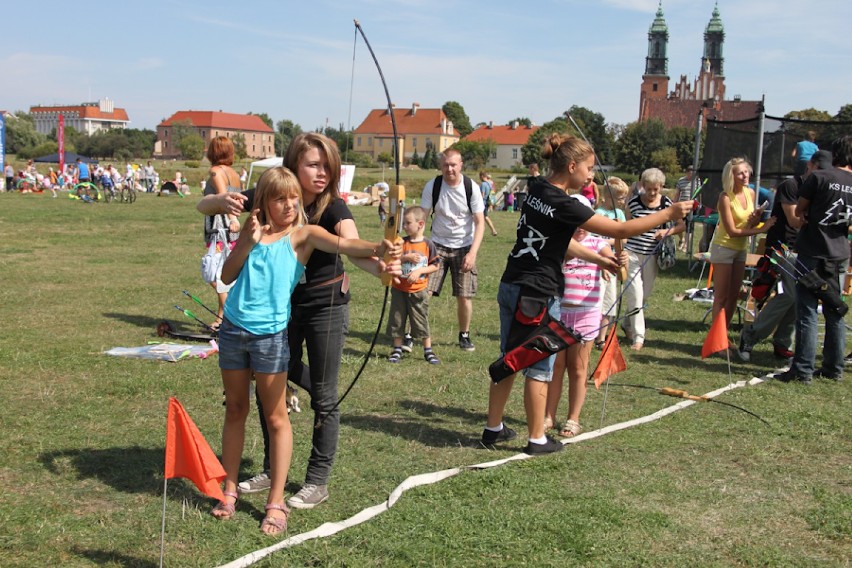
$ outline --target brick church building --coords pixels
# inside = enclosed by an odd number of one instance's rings
[[[710,118],[727,121],[749,119],[759,115],[762,101],[743,101],[737,94],[731,99],[726,99],[723,48],[725,34],[717,4],[704,31],[704,51],[698,76],[691,85],[683,74],[670,92],[669,85],[667,49],[669,34],[660,1],[655,18],[648,31],[648,50],[640,94],[639,121],[659,119],[669,128],[676,126],[694,127],[700,111],[704,120]]]

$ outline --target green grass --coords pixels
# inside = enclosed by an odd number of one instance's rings
[[[215,359],[160,363],[109,357],[101,353],[114,346],[138,346],[155,339],[155,325],[165,318],[191,327],[172,305],[193,308],[180,290],[187,289],[214,304],[214,294],[200,282],[201,221],[192,198],[140,196],[136,204],[88,205],[47,195],[0,194],[0,310],[5,329],[0,334],[0,425],[2,432],[0,543],[4,566],[157,566],[159,551],[167,397],[177,396],[217,453],[223,416],[221,383]],[[259,566],[539,566],[562,565],[613,566],[845,566],[852,562],[852,470],[849,411],[850,380],[840,384],[818,381],[810,388],[772,383],[734,390],[721,396],[770,420],[771,428],[744,414],[715,404],[694,405],[659,421],[572,446],[560,454],[483,471],[469,471],[438,484],[411,490],[387,513],[359,527],[274,554]],[[525,444],[521,389],[517,385],[507,409],[507,423],[522,433],[517,443],[495,452],[475,448],[487,404],[487,366],[499,354],[495,295],[517,218],[514,213],[493,214],[500,236],[486,238],[480,257],[480,293],[475,300],[472,355],[456,348],[455,303],[449,296],[434,299],[431,311],[435,348],[444,363],[437,369],[422,361],[419,350],[396,367],[386,364],[387,342],[384,338],[343,408],[340,445],[328,503],[312,511],[293,511],[289,531],[292,536],[350,516],[385,499],[393,488],[410,475],[511,456]],[[627,353],[628,367],[614,382],[677,387],[699,394],[763,373],[774,365],[770,344],[757,346],[750,365],[732,362],[732,378],[722,358],[699,359],[707,328],[701,321],[706,305],[671,300],[698,280],[682,258],[675,269],[660,276],[649,306],[646,349]],[[209,514],[212,503],[185,480],[173,480],[167,489],[167,566],[215,566],[276,542],[258,532],[265,495],[245,496],[232,522],[216,522]],[[349,385],[376,326],[382,294],[378,281],[354,269],[351,333],[344,352],[341,389]],[[645,415],[676,402],[647,390],[611,386],[606,397],[605,425]],[[304,412],[293,416],[295,446],[289,492],[303,479],[310,444],[311,415],[306,394],[302,393]],[[249,419],[243,474],[255,473],[262,459],[262,441],[254,412]],[[582,421],[587,430],[599,426],[604,392],[590,390]],[[379,237],[375,209],[354,209],[362,235]]]

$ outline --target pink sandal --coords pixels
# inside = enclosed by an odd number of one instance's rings
[[[225,491],[223,495],[227,497],[233,497],[235,501],[232,503],[228,503],[224,501],[221,501],[212,509],[211,514],[219,520],[229,520],[235,513],[235,507],[238,497],[237,493]]]
[[[274,535],[286,531],[288,518],[290,510],[285,504],[276,504],[272,503],[265,506],[265,511],[274,510],[284,511],[285,515],[284,517],[272,517],[267,515],[263,520],[260,528],[263,533],[269,535]],[[262,529],[268,526],[274,529],[273,531],[267,532]]]

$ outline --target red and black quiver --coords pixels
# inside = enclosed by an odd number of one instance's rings
[[[779,276],[778,272],[774,268],[768,256],[762,256],[758,261],[756,265],[756,276],[753,280],[751,286],[751,295],[759,310],[764,305],[777,281]]]
[[[551,319],[548,313],[548,298],[525,296],[521,293],[515,312],[515,316],[510,329],[507,342],[507,352],[499,359],[489,366],[489,375],[495,384],[519,371],[532,365],[581,341],[581,336],[575,331],[567,327],[560,321]]]

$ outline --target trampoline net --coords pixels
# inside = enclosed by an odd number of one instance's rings
[[[804,140],[809,130],[817,133],[816,143],[822,149],[830,149],[832,141],[838,137],[852,134],[852,122],[834,121],[812,121],[765,116],[760,170],[760,186],[772,189],[784,179],[793,175],[795,159],[791,154],[798,142]],[[735,156],[745,157],[755,168],[758,152],[759,128],[759,116],[753,119],[738,121],[723,121],[707,119],[706,138],[698,174],[700,180],[708,180],[698,197],[702,204],[714,210],[722,189],[721,175],[725,163]]]

